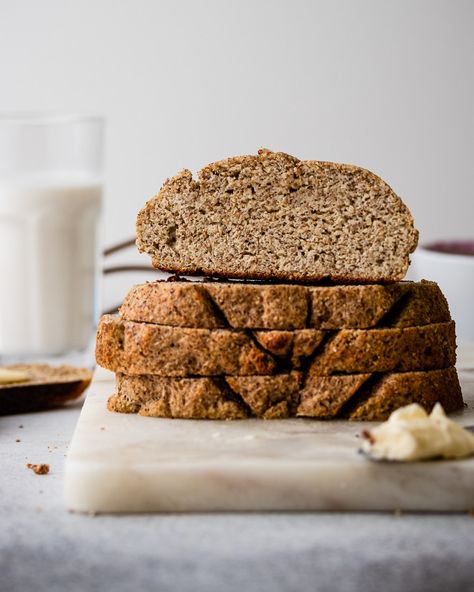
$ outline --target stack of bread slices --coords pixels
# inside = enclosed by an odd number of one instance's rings
[[[384,181],[369,171],[353,166],[314,161],[301,161],[289,155],[262,150],[255,156],[235,157],[206,166],[195,181],[187,169],[165,183],[161,190],[139,213],[137,223],[138,248],[151,255],[154,267],[175,273],[169,279],[132,287],[117,316],[105,315],[98,326],[96,362],[116,373],[117,391],[108,401],[109,410],[158,417],[204,419],[219,419],[307,417],[325,419],[383,420],[396,408],[415,401],[429,410],[439,401],[448,413],[463,406],[455,365],[455,331],[446,300],[435,282],[402,282],[418,238],[409,210]],[[189,281],[179,277],[201,275],[204,279]]]

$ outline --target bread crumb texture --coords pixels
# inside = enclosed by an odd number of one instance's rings
[[[130,375],[152,374],[179,377],[236,375],[240,376],[271,375],[290,370],[304,368],[309,375],[325,375],[376,372],[426,370],[454,366],[456,345],[453,321],[406,328],[350,329],[327,331],[308,329],[289,331],[258,331],[227,329],[206,329],[173,327],[128,321],[106,314],[99,323],[96,346],[96,359],[98,364],[109,370]]]
[[[402,282],[385,285],[380,284],[319,286],[231,281],[156,281],[134,286],[130,289],[120,309],[120,316],[125,320],[180,327],[200,328],[271,329],[292,329],[314,328],[328,330],[351,328],[395,327],[399,328],[445,322],[451,319],[447,302],[436,282],[423,281],[419,282]]]
[[[202,169],[195,181],[190,170],[184,170],[166,182],[158,194],[149,200],[138,215],[136,227],[138,249],[151,255],[153,265],[157,268],[178,273],[232,278],[312,281],[327,279],[344,283],[394,282],[403,278],[409,265],[409,255],[416,248],[418,237],[411,214],[403,202],[383,180],[368,170],[352,165],[315,161],[302,161],[290,155],[262,149],[257,155],[235,157],[210,164]]]
[[[326,376],[313,376],[297,371],[271,376],[235,376],[180,378],[153,376],[130,376],[117,374],[117,392],[108,401],[108,410],[125,413],[137,413],[145,416],[190,419],[212,419],[229,420],[249,418],[279,419],[298,416],[322,419],[344,419],[378,421],[385,419],[399,407],[416,401],[428,411],[439,401],[448,413],[463,407],[463,400],[455,367],[427,371],[353,374]]]

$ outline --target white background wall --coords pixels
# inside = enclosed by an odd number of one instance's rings
[[[317,0],[161,1],[145,0],[0,0],[0,111],[47,110],[100,112],[108,118],[105,235],[108,244],[133,234],[135,214],[146,199],[157,191],[165,178],[185,167],[195,170],[210,161],[240,153],[252,153],[261,146],[292,153],[300,157],[355,163],[371,169],[388,181],[410,206],[423,241],[436,237],[473,236],[474,194],[472,187],[474,148],[474,2],[469,0]]]

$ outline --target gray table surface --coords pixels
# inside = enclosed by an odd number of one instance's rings
[[[63,500],[63,473],[64,459],[80,409],[80,403],[61,410],[0,418],[0,592],[107,590],[143,590],[210,592],[242,591],[275,592],[285,590],[390,592],[435,591],[452,592],[474,590],[474,518],[467,514],[395,515],[384,514],[316,513],[87,516],[68,513]],[[50,474],[40,477],[24,467],[26,462],[50,464]]]

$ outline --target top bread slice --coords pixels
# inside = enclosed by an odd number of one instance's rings
[[[208,165],[199,172],[198,179],[194,180],[190,171],[185,170],[166,182],[158,194],[147,202],[138,215],[136,228],[138,249],[151,255],[153,266],[162,270],[185,274],[233,278],[282,280],[307,282],[327,279],[341,283],[393,282],[403,279],[409,264],[409,255],[416,248],[418,235],[408,208],[386,183],[372,172],[352,165],[300,160],[287,154],[260,150],[258,155],[235,157]]]

